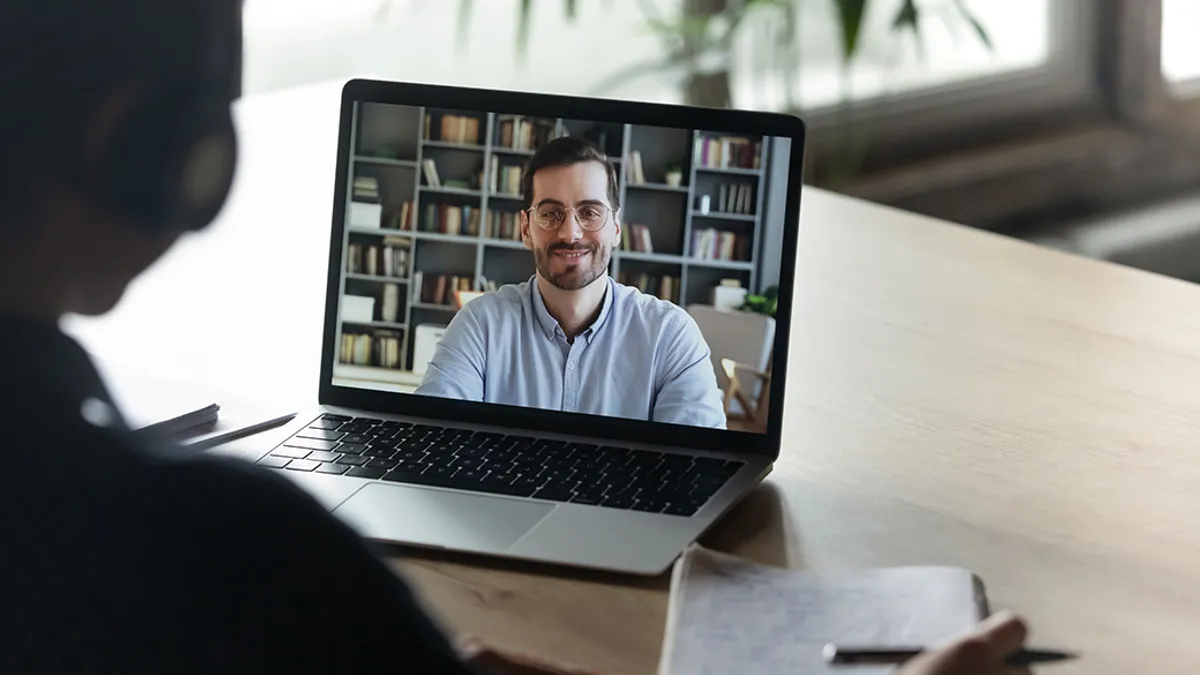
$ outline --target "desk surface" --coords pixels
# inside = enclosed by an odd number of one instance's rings
[[[706,544],[767,562],[819,570],[916,563],[957,563],[982,575],[995,606],[1016,608],[1031,620],[1035,643],[1081,650],[1087,658],[1055,673],[1191,672],[1200,659],[1200,469],[1200,287],[1061,253],[806,188],[801,227],[796,317],[782,456],[767,483],[703,539]],[[94,351],[108,360],[248,397],[301,404],[315,400],[336,133],[337,91],[328,86],[261,97],[239,112],[246,139],[235,198],[212,231],[188,239],[134,288],[111,316],[67,324]],[[431,607],[453,630],[626,675],[652,674],[657,663],[666,608],[666,579],[640,580],[415,552],[396,566],[415,582]]]

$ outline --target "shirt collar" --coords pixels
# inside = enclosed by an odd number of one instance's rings
[[[557,321],[549,313],[544,303],[535,275],[530,281],[532,302],[537,320],[547,338],[552,339],[559,335],[565,335]],[[599,315],[593,323],[580,334],[590,344],[596,333],[606,321],[610,314],[614,300],[615,291],[611,277],[605,274],[606,288]]]

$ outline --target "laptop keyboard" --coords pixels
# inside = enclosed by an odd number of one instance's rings
[[[745,463],[605,445],[590,444],[422,424],[325,414],[258,461],[269,468],[341,475],[388,481],[646,512],[690,516],[706,503]]]

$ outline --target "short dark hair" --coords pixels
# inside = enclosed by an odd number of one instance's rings
[[[608,186],[608,197],[612,210],[619,208],[619,190],[616,169],[605,153],[597,146],[589,140],[579,136],[563,136],[550,141],[537,150],[525,165],[521,179],[522,195],[525,209],[532,207],[533,193],[533,179],[536,172],[545,168],[559,166],[569,166],[577,163],[593,161],[600,163],[606,169]]]
[[[243,0],[4,0],[0,7],[0,89],[4,94],[4,104],[0,106],[0,219],[32,218],[39,209],[40,185],[72,178],[82,157],[84,137],[101,106],[129,84],[159,82],[193,75],[210,66],[214,26],[241,16]]]

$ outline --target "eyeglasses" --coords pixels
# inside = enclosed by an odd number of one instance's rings
[[[583,230],[593,232],[602,229],[608,222],[610,213],[615,214],[618,210],[599,203],[590,203],[577,207],[565,207],[559,204],[549,203],[527,209],[531,219],[539,228],[549,231],[557,230],[565,222],[568,211],[574,211],[576,219]]]

